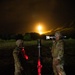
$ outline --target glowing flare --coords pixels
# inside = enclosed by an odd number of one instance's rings
[[[39,32],[40,31],[42,30],[42,26],[40,24],[38,27]]]

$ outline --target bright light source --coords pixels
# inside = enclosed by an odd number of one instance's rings
[[[55,36],[46,36],[46,39],[55,39]]]
[[[50,36],[46,36],[46,39],[50,39]]]
[[[42,26],[40,24],[38,27],[39,32],[40,31],[42,30]]]
[[[52,30],[46,30],[46,26],[45,28],[44,24],[40,23],[38,24],[37,24],[36,28],[36,32],[40,34],[40,35],[43,34],[51,33]]]
[[[40,35],[44,33],[40,32],[39,32]]]
[[[38,33],[41,34],[42,34],[42,25],[40,23],[37,28],[38,29]]]

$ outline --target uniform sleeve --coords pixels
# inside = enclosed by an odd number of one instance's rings
[[[61,59],[60,60],[63,58],[64,50],[64,46],[63,42],[60,42],[58,46],[59,46],[58,49],[59,49],[57,59]]]
[[[55,44],[55,41],[53,41],[51,52],[53,53],[54,48]]]
[[[15,64],[19,67],[21,67],[21,65],[18,55],[19,52],[15,49],[14,48],[13,55]]]

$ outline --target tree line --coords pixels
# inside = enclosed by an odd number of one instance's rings
[[[36,40],[40,38],[42,39],[46,39],[46,35],[41,35],[37,33],[25,33],[24,35],[22,34],[0,34],[0,39],[4,40],[8,40],[15,39],[13,40],[22,39],[26,41]]]

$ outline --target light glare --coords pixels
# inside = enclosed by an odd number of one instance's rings
[[[38,28],[39,32],[40,31],[42,30],[42,26],[39,25]]]

